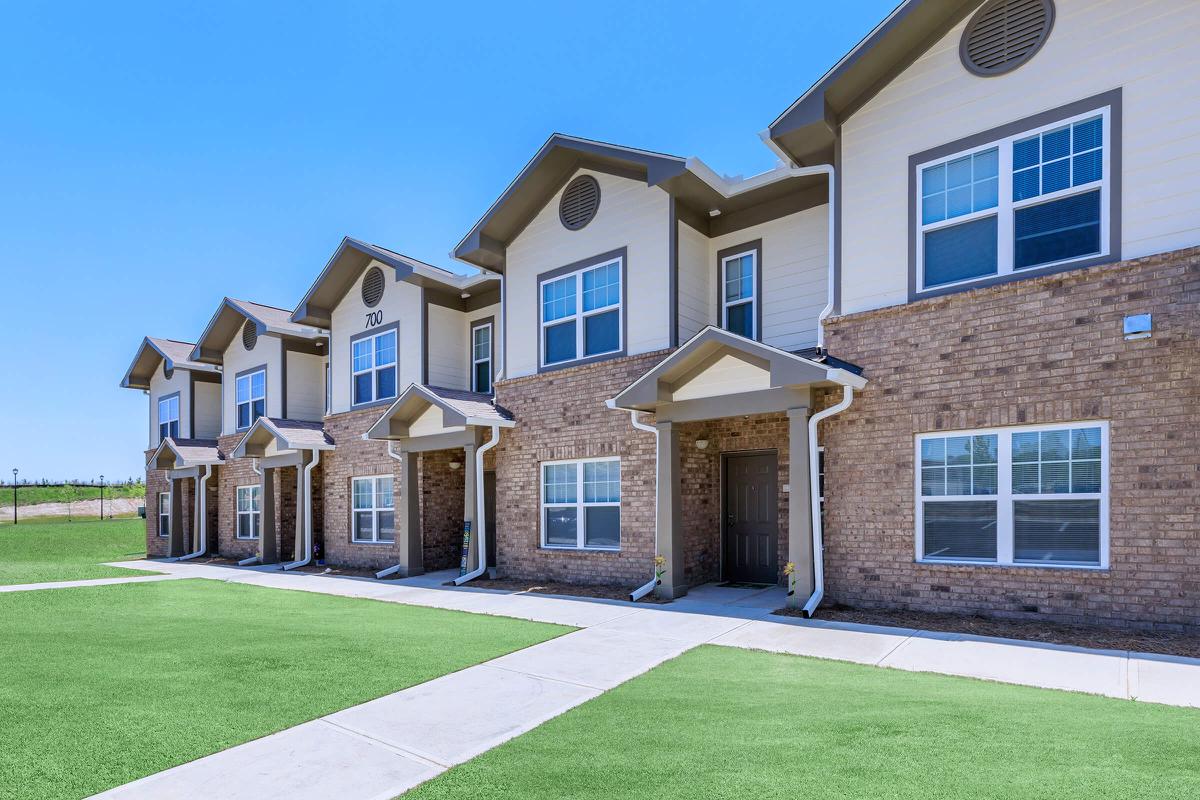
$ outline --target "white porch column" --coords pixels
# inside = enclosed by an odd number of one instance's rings
[[[678,432],[671,421],[657,422],[658,436],[657,467],[657,498],[658,554],[665,559],[660,585],[655,589],[659,597],[673,599],[686,595],[687,589],[684,580],[683,534],[681,520],[680,461]]]
[[[408,577],[423,574],[423,546],[419,507],[418,453],[404,451],[402,453],[399,491],[395,511],[395,527],[398,555],[397,564],[400,568],[397,574],[401,577]]]
[[[814,588],[811,504],[811,491],[808,426],[809,409],[805,406],[787,410],[789,425],[789,455],[788,560],[794,564],[795,572],[788,581],[789,591],[794,578],[795,590],[787,597],[787,606],[800,608],[812,593]]]

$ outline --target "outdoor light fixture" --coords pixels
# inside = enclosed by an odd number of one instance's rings
[[[458,470],[462,467],[462,463],[457,461],[452,461],[448,463],[451,470]]]
[[[722,213],[720,209],[714,208],[708,211],[710,217],[717,217]]]
[[[102,521],[104,518],[104,509],[103,505],[104,499],[103,495],[104,489],[104,476],[102,473],[100,476],[100,520]]]
[[[13,475],[13,524],[16,525],[18,521],[17,512],[17,481],[18,469],[14,467],[12,471]]]
[[[700,450],[706,450],[709,444],[709,440],[705,439],[698,439],[695,443],[696,448]]]

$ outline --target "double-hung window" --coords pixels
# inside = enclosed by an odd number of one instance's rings
[[[260,494],[261,489],[259,485],[249,485],[236,487],[236,509],[237,513],[236,530],[236,539],[258,539],[260,535],[261,523]]]
[[[615,550],[620,548],[620,459],[591,459],[580,461],[542,463],[542,544],[548,548],[595,549]]]
[[[394,520],[393,476],[379,476],[357,477],[352,479],[352,538],[354,542],[369,543],[393,543],[395,538]]]
[[[179,420],[180,416],[179,409],[179,394],[176,393],[158,400],[158,423],[160,440],[168,438],[176,438],[180,437]]]
[[[757,338],[756,306],[758,301],[757,261],[758,255],[756,249],[743,252],[721,258],[721,320],[723,328],[733,333],[752,339]]]
[[[160,492],[157,496],[157,535],[160,537],[168,537],[170,534],[170,516],[171,496],[169,492]]]
[[[922,163],[916,166],[916,253],[917,291],[922,291],[1017,275],[1024,271],[1070,264],[1087,259],[1109,255],[1110,109],[1106,107],[1023,132],[951,155]]]
[[[624,256],[619,256],[560,277],[543,280],[540,284],[540,314],[542,366],[551,366],[618,352],[622,349],[622,277]]]
[[[491,322],[474,325],[471,330],[471,385],[472,391],[486,394],[492,392],[492,341],[493,327]]]
[[[397,386],[397,331],[393,329],[352,340],[352,378],[353,404],[358,405],[396,397]]]
[[[1091,422],[1062,425],[1028,426],[944,434],[924,434],[917,437],[916,519],[918,560],[1047,566],[1108,567],[1108,431],[1106,423]]]
[[[249,428],[259,418],[266,415],[266,371],[261,369],[249,373],[237,376],[235,384],[237,429],[242,430]]]

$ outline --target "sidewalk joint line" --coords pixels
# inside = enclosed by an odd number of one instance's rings
[[[350,735],[369,741],[394,752],[399,755],[417,760],[429,766],[445,770],[454,765],[443,763],[426,754],[421,753],[387,741],[358,730],[333,721],[326,716],[315,720]]]

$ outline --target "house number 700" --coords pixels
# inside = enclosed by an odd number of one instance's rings
[[[382,310],[373,312],[366,313],[366,319],[365,328],[370,328],[382,324],[383,320],[383,313]]]

